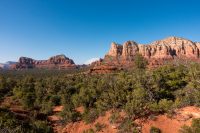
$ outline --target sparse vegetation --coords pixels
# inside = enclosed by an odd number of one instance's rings
[[[180,133],[199,133],[200,131],[200,118],[198,119],[193,119],[192,124],[191,126],[186,126],[186,125],[181,128]]]
[[[151,127],[150,132],[151,133],[161,133],[161,130],[160,129],[155,127]]]
[[[33,112],[47,116],[51,114],[53,106],[62,105],[65,107],[61,114],[64,123],[73,122],[77,121],[81,119],[88,123],[94,122],[97,117],[106,111],[115,110],[124,110],[129,119],[125,119],[120,125],[120,131],[129,132],[135,131],[135,126],[132,122],[134,119],[155,114],[172,112],[176,108],[192,105],[200,106],[200,65],[193,63],[185,65],[166,65],[156,69],[150,70],[143,67],[144,63],[139,57],[138,60],[138,69],[142,69],[142,71],[134,70],[110,74],[98,75],[87,75],[76,72],[74,74],[65,72],[59,73],[52,71],[41,72],[25,71],[20,72],[16,71],[9,72],[0,72],[0,98],[3,99],[8,96],[14,100],[19,102],[19,106],[33,114]],[[2,125],[11,128],[15,128],[21,124],[14,115],[10,113],[6,115],[2,115],[0,120]],[[29,126],[35,125],[34,127],[45,132],[50,130],[45,117],[45,120],[40,120],[33,115],[28,118],[32,121],[27,121]],[[109,122],[114,123],[118,122],[119,114],[113,113]],[[81,106],[84,107],[84,112],[81,114],[76,111],[76,108]],[[2,122],[2,120],[8,119],[7,116],[11,117],[9,122]],[[6,110],[8,110],[13,105],[9,105]],[[97,125],[99,131],[101,126]]]
[[[96,132],[98,132],[102,130],[104,127],[105,129],[105,125],[103,124],[97,123],[96,122],[95,127]]]
[[[125,118],[119,126],[118,129],[119,129],[119,133],[139,133],[138,129],[137,131],[137,126],[133,121],[133,120],[129,118]]]
[[[95,133],[94,129],[87,129],[89,130],[86,130],[82,133]]]
[[[116,112],[112,113],[112,114],[109,119],[110,123],[113,124],[118,123],[120,119],[120,115],[119,112]]]

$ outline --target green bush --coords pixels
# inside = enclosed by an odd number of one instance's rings
[[[12,112],[6,109],[4,109],[0,108],[0,129],[5,129],[9,132],[24,133],[53,133],[52,127],[50,127],[46,121],[40,121],[36,120],[32,121],[27,119],[25,120],[18,119],[16,115]]]
[[[63,120],[63,124],[66,124],[70,122],[74,122],[80,119],[81,115],[81,114],[74,109],[69,106],[65,106],[64,109],[60,114],[60,116],[61,116]]]
[[[119,133],[139,133],[138,128],[137,130],[137,125],[134,123],[132,119],[125,117],[127,118],[123,118],[125,119],[121,122],[123,123],[120,123],[119,128],[118,126]]]
[[[118,123],[119,119],[120,119],[120,115],[119,112],[116,112],[112,113],[112,114],[109,119],[110,123],[113,124]]]
[[[155,127],[151,127],[150,132],[151,133],[161,133],[161,130],[160,129]]]
[[[84,131],[82,132],[84,133],[95,133],[94,129],[89,129]]]
[[[104,127],[105,129],[105,124],[96,123],[95,126],[95,130],[96,132],[100,132]]]
[[[53,106],[57,106],[61,104],[61,97],[57,95],[53,95],[51,98],[51,101]]]
[[[166,112],[170,111],[172,109],[173,105],[173,101],[171,100],[164,99],[160,100],[158,104],[161,111]]]
[[[47,124],[49,123],[45,121],[34,121],[34,125],[33,123],[36,132],[39,133],[53,133],[53,128]]]
[[[141,55],[140,54],[136,54],[134,57],[134,63],[136,68],[139,69],[145,69],[148,63],[146,59]]]
[[[136,89],[130,94],[128,98],[128,102],[126,103],[125,108],[126,112],[131,116],[136,117],[143,116],[145,115],[145,111],[144,111],[147,106],[148,106],[149,102],[148,94],[147,94],[146,90],[141,88],[141,89],[139,88],[137,89]]]
[[[91,110],[85,110],[83,114],[82,113],[82,117],[83,121],[87,123],[88,124],[94,122],[98,116],[97,110],[93,109],[89,109]]]
[[[193,119],[192,124],[190,127],[185,125],[186,126],[184,126],[180,129],[180,133],[200,133],[200,118],[196,119]]]

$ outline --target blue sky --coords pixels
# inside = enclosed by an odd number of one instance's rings
[[[111,41],[112,42],[122,43],[128,40],[134,40],[140,43],[149,43],[155,40],[162,39],[169,36],[177,36],[186,38],[200,42],[200,12],[199,8],[200,2],[197,0],[0,0],[0,62],[10,61],[16,61],[21,56],[27,56],[36,59],[46,59],[52,55],[63,54],[73,59],[78,64],[83,63],[88,60],[95,57],[103,57],[109,49]]]

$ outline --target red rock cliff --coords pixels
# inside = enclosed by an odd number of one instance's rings
[[[14,67],[14,69],[25,69],[36,68],[53,69],[61,69],[76,68],[76,66],[73,60],[72,60],[68,58],[64,55],[59,55],[51,57],[47,60],[35,60],[31,58],[25,57],[20,57],[18,62]]]
[[[104,59],[94,67],[91,71],[96,71],[97,69],[99,74],[101,69],[102,73],[103,71],[107,72],[106,65],[109,69],[107,70],[110,70],[111,66],[114,67],[114,66],[120,69],[131,65],[132,63],[134,58],[133,57],[138,53],[145,57],[149,63],[150,66],[155,67],[161,65],[166,61],[171,61],[175,59],[193,60],[194,61],[200,62],[200,43],[196,43],[186,39],[177,37],[170,37],[165,39],[157,41],[156,41],[150,44],[139,44],[133,41],[128,41],[126,42],[122,45],[114,43],[111,44],[111,47],[108,53],[106,54]],[[113,69],[114,70],[117,68]]]
[[[116,57],[121,57],[125,59],[132,57],[137,53],[141,54],[142,55],[146,58],[153,58],[157,59],[164,58],[174,58],[172,57],[188,58],[199,59],[200,55],[199,56],[200,43],[196,43],[186,39],[175,37],[170,37],[165,39],[153,42],[153,43],[145,45],[136,43],[137,42],[132,41],[128,41],[123,44],[124,45],[120,45],[113,43],[112,42],[111,48],[107,55],[107,56]]]

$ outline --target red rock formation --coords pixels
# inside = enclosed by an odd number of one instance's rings
[[[123,44],[123,46],[114,44],[116,45],[114,46],[112,43],[110,51],[108,52],[107,56],[118,57],[120,56],[127,60],[128,57],[132,57],[137,53],[138,53],[142,55],[146,58],[156,58],[154,59],[167,58],[179,57],[190,58],[199,58],[199,53],[200,43],[195,43],[189,40],[181,38],[175,37],[170,37],[163,40],[157,41],[156,41],[148,45],[137,44],[137,43],[132,41],[128,41]]]
[[[21,57],[19,58],[19,62],[14,66],[11,68],[18,69],[25,69],[38,68],[42,69],[40,68],[49,69],[61,69],[76,68],[76,66],[73,60],[72,60],[68,58],[64,55],[59,55],[51,57],[47,60],[35,60],[31,58],[25,57]]]
[[[183,59],[187,60],[200,61],[200,43],[196,43],[189,40],[182,38],[174,37],[170,37],[165,39],[153,42],[153,43],[145,45],[143,44],[139,44],[133,41],[128,41],[121,45],[114,43],[111,44],[111,47],[109,51],[105,56],[105,57],[102,62],[98,63],[95,68],[94,66],[93,72],[95,72],[95,69],[97,69],[98,73],[106,71],[111,71],[110,66],[120,67],[124,68],[129,66],[134,63],[130,63],[134,61],[134,56],[138,53],[148,60],[149,64],[149,66],[154,67],[155,67],[159,66],[163,64],[167,61],[171,61],[175,59]]]

